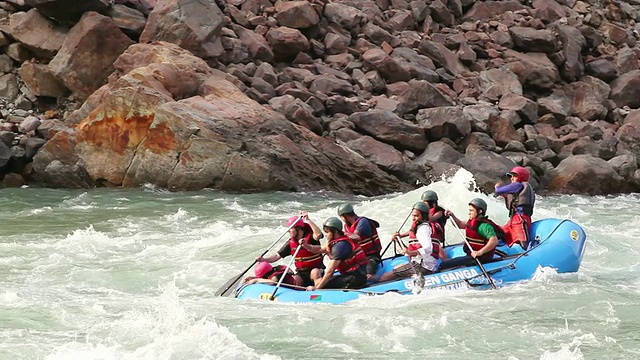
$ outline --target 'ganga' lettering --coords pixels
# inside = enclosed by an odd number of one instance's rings
[[[468,279],[478,275],[480,274],[473,268],[471,269],[465,269],[456,271],[449,273],[444,273],[440,275],[440,278],[445,282],[450,282]]]

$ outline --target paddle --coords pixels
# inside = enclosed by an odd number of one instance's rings
[[[227,291],[233,287],[235,288],[238,282],[246,273],[249,270],[257,263],[257,257],[243,272],[238,275],[233,277],[226,282],[214,295],[217,296],[224,296]],[[276,245],[289,231],[297,222],[301,217],[299,216],[292,224],[292,225],[288,227],[286,231],[267,248],[259,257],[262,257]]]
[[[381,256],[382,258],[392,243],[394,243],[394,251],[397,256],[396,245],[394,241],[392,241],[388,243],[388,244],[385,248],[381,254]],[[406,223],[411,216],[412,212],[413,209],[412,209],[407,216],[401,225],[397,232],[399,233]]]
[[[291,267],[293,264],[298,253],[302,246],[302,244],[299,244],[294,253],[291,259],[287,265],[284,272],[281,276],[274,290],[269,299],[272,301],[276,300],[275,299],[275,295],[278,289],[282,283],[288,271]]]
[[[494,284],[493,280],[487,272],[483,265],[478,258],[474,258],[474,259],[481,270],[483,274],[487,279],[493,289],[497,289],[495,284]],[[457,231],[464,241],[464,242],[469,249],[472,249],[468,241],[465,236],[457,225],[451,217],[448,219],[452,221],[452,225]]]

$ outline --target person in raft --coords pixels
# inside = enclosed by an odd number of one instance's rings
[[[320,280],[316,280],[314,285],[307,287],[307,290],[348,288],[353,289],[361,288],[367,285],[366,269],[368,261],[364,252],[358,243],[344,234],[342,221],[338,218],[334,217],[330,217],[323,223],[323,230],[328,242],[326,247],[310,244],[301,240],[302,246],[308,251],[319,254],[324,253],[328,255],[330,259],[328,266]],[[335,274],[336,270],[340,272],[339,276]]]
[[[390,280],[410,277],[415,274],[424,275],[432,273],[437,270],[437,263],[440,256],[440,241],[432,236],[432,227],[428,221],[429,215],[429,208],[424,202],[417,202],[412,209],[412,224],[407,236],[409,237],[408,246],[404,248],[399,238],[405,237],[396,232],[393,236],[392,240],[400,243],[402,253],[409,257],[409,263],[397,267],[392,270],[381,275],[378,281],[386,281]]]
[[[258,257],[256,261],[263,262],[272,263],[290,255],[293,256],[300,242],[313,245],[320,246],[320,240],[323,236],[321,231],[309,218],[307,212],[302,212],[300,216],[292,216],[286,221],[286,226],[290,227],[289,232],[290,238],[276,253],[266,257]],[[324,266],[322,253],[315,253],[301,247],[296,256],[295,261],[296,270],[295,277],[295,283],[304,286],[314,285],[315,281],[321,277]]]
[[[445,214],[445,209],[438,205],[438,197],[437,193],[431,190],[427,190],[422,194],[421,199],[429,208],[429,222],[432,232],[431,236],[439,241],[440,245],[440,259],[446,259],[446,254],[443,249],[445,245],[445,228],[448,218]]]
[[[352,204],[345,203],[337,207],[337,214],[344,223],[344,234],[353,240],[358,242],[367,257],[368,261],[366,272],[369,279],[376,275],[379,265],[382,261],[380,252],[382,248],[376,228],[379,228],[379,223],[374,220],[356,215]]]
[[[268,283],[277,284],[283,275],[285,276],[281,284],[286,284],[300,286],[302,285],[301,279],[295,277],[293,272],[284,265],[273,266],[269,263],[264,261],[258,263],[255,268],[255,277],[249,277],[244,279],[243,282],[247,284],[264,283]]]
[[[472,264],[475,264],[475,258],[484,263],[492,259],[499,240],[503,235],[502,228],[489,219],[486,214],[487,210],[487,205],[485,201],[479,198],[475,198],[469,202],[468,221],[463,221],[456,217],[450,210],[446,210],[445,215],[452,217],[457,227],[461,229],[465,229],[465,236],[471,248],[469,248],[466,244],[462,247],[467,255],[443,261],[440,265],[440,270]]]
[[[505,234],[503,240],[510,247],[514,244],[519,244],[523,249],[527,248],[529,241],[529,233],[531,226],[533,210],[535,202],[535,194],[533,189],[529,182],[530,174],[526,168],[520,166],[516,166],[507,173],[511,181],[509,184],[503,185],[499,183],[495,184],[495,194],[505,197],[505,204],[509,212],[510,220],[502,227]]]

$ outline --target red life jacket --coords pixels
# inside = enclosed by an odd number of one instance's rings
[[[287,268],[285,265],[280,265],[275,267],[272,270],[266,274],[264,278],[266,279],[270,279],[275,276],[277,277],[277,281],[280,281],[279,280],[284,273]],[[291,273],[287,272],[282,282],[288,284],[294,285],[296,284],[295,279]]]
[[[315,268],[324,268],[322,254],[315,254],[308,250],[303,247],[301,247],[297,254],[295,258],[295,266],[298,271],[308,271]],[[300,243],[295,238],[289,238],[289,245],[292,257]],[[309,234],[304,237],[305,242],[309,242],[313,234]]]
[[[436,221],[429,221],[432,231],[432,237],[440,241],[440,245],[445,243],[445,231],[444,229],[446,224],[447,218],[443,215]],[[436,206],[429,209],[429,214],[428,212],[429,218],[433,216],[437,213],[441,211],[444,213],[445,210],[441,206]]]
[[[345,274],[357,270],[361,265],[366,265],[368,261],[366,256],[359,244],[346,236],[342,236],[342,237],[334,239],[328,243],[330,249],[338,242],[343,241],[347,241],[351,245],[352,249],[352,255],[348,259],[342,260],[338,266],[338,270],[341,274]]]
[[[477,217],[467,222],[466,233],[466,238],[471,246],[471,250],[469,250],[465,243],[464,249],[465,253],[469,254],[473,251],[477,251],[483,248],[487,243],[489,239],[483,238],[477,231],[480,224],[485,223],[491,225],[494,229],[498,238],[502,238],[503,234],[504,234],[502,228],[486,217]],[[495,251],[495,248],[481,256],[484,258],[492,258]]]
[[[376,228],[379,227],[379,223],[374,220],[362,217],[358,217],[354,223],[349,226],[345,223],[344,228],[345,232],[350,233],[355,233],[358,224],[362,219],[369,221],[372,228],[372,235],[369,237],[360,239],[359,244],[362,249],[366,255],[375,255],[380,256],[380,251],[382,248]]]
[[[416,235],[418,226],[425,222],[413,222],[409,231],[408,250],[415,251],[423,247],[418,240]],[[436,259],[440,259],[440,250],[441,244],[439,240],[433,237],[433,232],[432,234],[431,240],[432,244],[432,251],[431,256]]]

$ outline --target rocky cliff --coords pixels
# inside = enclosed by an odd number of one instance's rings
[[[213,188],[231,191],[314,190],[322,189],[371,195],[407,190],[418,181],[424,183],[462,167],[474,173],[481,188],[492,189],[495,181],[515,164],[530,168],[535,186],[557,192],[605,194],[640,190],[640,47],[637,43],[640,1],[509,0],[503,1],[445,0],[345,0],[341,1],[199,0],[12,0],[0,2],[0,108],[0,171],[4,187],[26,183],[57,187],[135,187],[149,182],[172,190]]]

